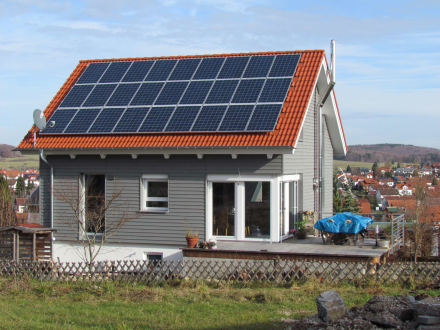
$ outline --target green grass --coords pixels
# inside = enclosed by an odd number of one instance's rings
[[[300,318],[316,313],[316,296],[323,291],[334,289],[342,296],[348,308],[361,305],[377,294],[391,295],[408,293],[414,284],[388,286],[384,287],[372,282],[361,285],[335,284],[324,284],[311,280],[303,284],[297,284],[287,287],[262,286],[246,287],[231,286],[220,283],[209,285],[203,282],[185,282],[177,286],[151,287],[136,285],[115,285],[111,283],[97,285],[88,283],[68,283],[42,282],[26,279],[16,281],[12,278],[0,278],[0,329],[284,329],[287,325],[280,321],[284,318]],[[440,290],[421,291],[433,296],[440,294]]]
[[[31,168],[38,168],[39,166],[39,156],[37,155],[26,155],[28,156],[23,156],[11,158],[1,158],[0,156],[0,169],[12,169],[23,170],[21,171]]]

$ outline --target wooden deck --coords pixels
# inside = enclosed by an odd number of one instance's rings
[[[249,242],[245,242],[219,241],[217,250],[195,249],[190,249],[186,248],[182,249],[184,258],[210,258],[233,259],[248,259],[271,260],[275,259],[288,260],[310,260],[333,261],[358,262],[372,263],[385,262],[388,254],[388,249],[383,249],[375,248],[375,239],[365,239],[364,243],[359,243],[355,246],[324,245],[321,238],[314,237],[310,237],[306,239],[300,239],[292,238],[285,240],[281,243]]]

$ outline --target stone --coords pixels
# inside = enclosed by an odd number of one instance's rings
[[[417,327],[417,330],[439,330],[440,328],[438,325],[419,325],[419,327]]]
[[[346,311],[345,304],[342,298],[336,291],[332,290],[333,291],[327,291],[320,294],[316,297],[317,302],[318,316],[325,322],[335,321],[341,319],[346,315]]]
[[[417,323],[428,325],[436,324],[440,324],[440,317],[424,315],[419,315],[417,321],[419,322]]]
[[[366,316],[364,318],[373,324],[378,326],[382,328],[397,328],[399,325],[400,324],[390,321],[380,318],[372,316]]]
[[[419,301],[414,305],[418,313],[418,315],[424,315],[440,317],[440,297],[431,297]]]
[[[415,300],[414,296],[408,295],[407,296],[408,301],[412,304],[416,303],[416,298]]]

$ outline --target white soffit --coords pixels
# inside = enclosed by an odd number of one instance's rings
[[[334,152],[334,155],[340,156],[343,155],[345,156],[347,152],[346,143],[343,131],[341,122],[335,100],[334,88],[326,101],[322,109],[322,113],[325,115],[328,129]],[[323,59],[317,81],[317,87],[319,92],[323,93],[330,82],[330,79],[327,73],[326,68],[326,63],[324,57]]]

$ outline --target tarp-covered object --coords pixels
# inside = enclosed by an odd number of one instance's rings
[[[328,232],[333,233],[358,233],[372,223],[373,223],[373,220],[369,218],[354,214],[350,212],[346,212],[344,213],[340,213],[336,215],[326,218],[320,220],[315,223],[314,228],[319,230]]]

